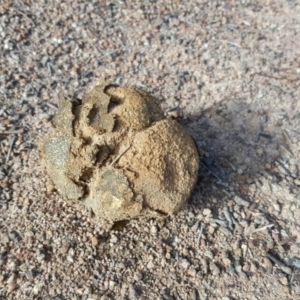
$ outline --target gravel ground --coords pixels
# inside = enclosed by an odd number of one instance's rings
[[[0,209],[0,299],[190,299],[194,300],[215,299],[221,300],[300,299],[300,210],[299,197],[300,175],[300,6],[299,1],[234,1],[154,1],[16,1],[1,1],[0,8]],[[50,123],[60,98],[80,99],[87,90],[105,72],[111,75],[116,83],[141,86],[156,96],[167,115],[177,119],[194,138],[205,153],[199,172],[199,179],[193,194],[181,212],[164,220],[143,220],[120,224],[109,232],[90,222],[88,214],[65,204],[40,166],[37,155],[38,139],[50,130]]]

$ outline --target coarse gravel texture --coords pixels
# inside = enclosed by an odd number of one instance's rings
[[[300,210],[299,197],[300,175],[300,1],[208,1],[67,1],[18,1],[0,2],[0,211],[0,299],[7,299],[207,299],[230,300],[300,299]],[[108,232],[89,221],[89,215],[65,204],[38,163],[37,141],[48,132],[60,98],[79,99],[105,72],[111,75],[117,84],[141,86],[156,97],[167,115],[176,119],[194,138],[206,154],[200,165],[198,183],[186,207],[177,214],[162,220],[143,220],[120,224]]]

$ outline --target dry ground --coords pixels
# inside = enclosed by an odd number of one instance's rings
[[[18,0],[0,2],[0,211],[0,298],[5,299],[212,299],[229,300],[300,299],[300,208],[299,197],[300,175],[300,2],[295,0],[253,1],[174,1],[41,1]],[[201,164],[198,183],[186,207],[178,214],[161,221],[152,220],[132,221],[107,232],[89,222],[88,215],[66,205],[57,193],[54,186],[38,164],[37,145],[39,138],[50,130],[50,121],[55,113],[59,98],[66,96],[72,99],[81,98],[86,89],[104,72],[112,73],[116,83],[141,86],[157,96],[166,114],[177,118],[207,154]]]

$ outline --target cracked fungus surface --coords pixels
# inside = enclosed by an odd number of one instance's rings
[[[197,149],[193,140],[176,121],[166,118],[159,106],[150,95],[140,89],[105,84],[105,81],[100,81],[84,98],[81,104],[76,104],[66,100],[60,102],[59,110],[53,121],[53,131],[40,140],[39,149],[40,161],[61,194],[70,203],[80,203],[93,212],[93,218],[98,222],[111,225],[117,221],[141,217],[165,216],[177,212],[190,195],[197,178],[199,158]]]

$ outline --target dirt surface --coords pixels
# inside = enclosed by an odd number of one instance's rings
[[[0,162],[0,299],[216,299],[221,300],[300,299],[300,214],[299,197],[300,175],[300,38],[300,1],[176,1],[92,1],[44,1],[1,1],[0,8],[0,147],[1,151]],[[88,84],[93,84],[106,71],[116,77],[116,84],[141,86],[159,99],[166,115],[174,117],[193,137],[206,154],[201,163],[196,187],[185,208],[177,214],[162,220],[145,220],[119,224],[110,232],[89,222],[89,215],[81,212],[62,201],[53,184],[38,162],[37,141],[48,132],[62,94],[71,99],[82,99]]]

